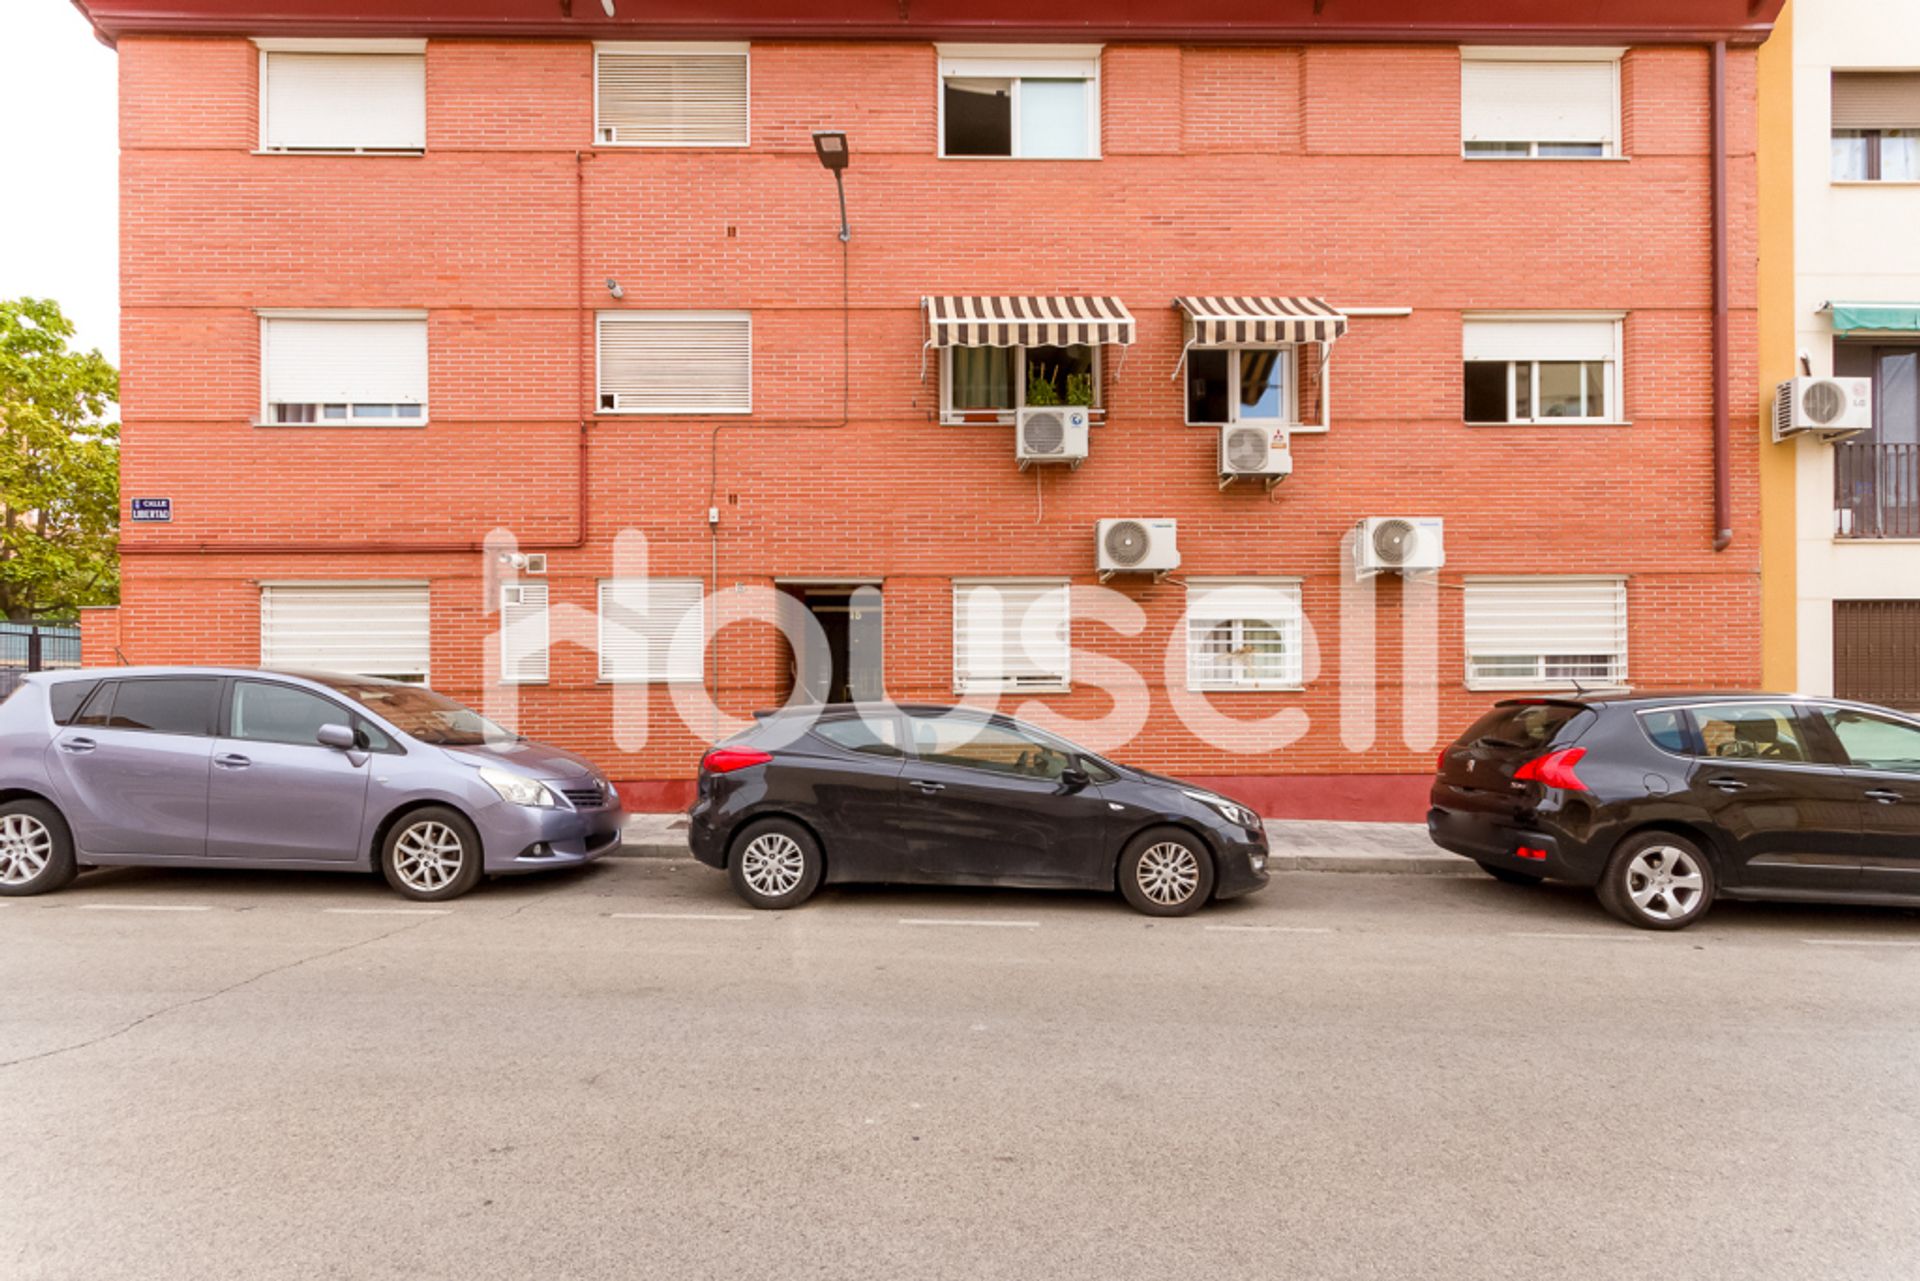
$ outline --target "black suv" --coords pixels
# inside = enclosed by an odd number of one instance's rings
[[[1677,929],[1701,918],[1716,897],[1920,905],[1920,718],[1845,700],[1778,695],[1712,693],[1521,699],[1500,702],[1441,755],[1427,824],[1436,844],[1474,860],[1500,880],[1529,884],[1552,878],[1595,887],[1602,904],[1622,920],[1648,929]]]

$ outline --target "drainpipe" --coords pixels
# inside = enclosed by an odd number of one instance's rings
[[[1726,42],[1723,38],[1711,46],[1710,106],[1712,281],[1713,512],[1715,553],[1726,550],[1733,541],[1730,510],[1729,323],[1726,113]]]

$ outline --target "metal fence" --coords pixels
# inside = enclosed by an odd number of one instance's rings
[[[1920,445],[1842,441],[1835,446],[1837,534],[1847,538],[1920,538]]]
[[[81,664],[81,633],[79,627],[69,624],[52,624],[0,622],[0,699],[11,694],[25,673],[37,671],[78,668]]]

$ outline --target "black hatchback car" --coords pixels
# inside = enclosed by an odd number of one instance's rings
[[[690,847],[696,859],[728,872],[737,894],[753,907],[775,909],[798,906],[823,883],[858,882],[1118,889],[1132,906],[1154,916],[1184,916],[1210,900],[1247,893],[1267,883],[1267,839],[1260,818],[1247,808],[1214,792],[1116,763],[1018,720],[961,707],[840,704],[760,714],[756,726],[711,750],[701,762],[697,798],[690,812]]]
[[[1765,694],[1712,693],[1509,700],[1496,705],[1441,755],[1427,822],[1434,841],[1506,881],[1532,884],[1548,877],[1594,887],[1606,909],[1635,926],[1674,930],[1700,919],[1716,897],[1920,905],[1920,719],[1884,708],[1834,699]]]

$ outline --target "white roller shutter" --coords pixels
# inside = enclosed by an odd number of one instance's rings
[[[1466,58],[1462,63],[1462,129],[1464,142],[1616,143],[1618,138],[1617,61],[1525,60]]]
[[[752,357],[751,317],[743,312],[627,312],[600,313],[598,326],[600,407],[606,411],[652,413],[746,413],[751,411]]]
[[[426,405],[428,389],[427,325],[425,319],[303,318],[267,318],[262,321],[262,362],[266,404],[391,403]]]
[[[1466,319],[1462,330],[1465,361],[1614,361],[1618,354],[1618,322],[1611,319]]]
[[[507,683],[545,683],[549,677],[549,589],[546,583],[522,583],[503,586],[500,608],[501,680]]]
[[[1472,688],[1564,688],[1622,684],[1627,676],[1627,594],[1625,578],[1569,578],[1534,576],[1509,578],[1467,578],[1464,587],[1468,685]]]
[[[425,149],[425,57],[420,53],[267,52],[262,55],[261,144],[264,149],[417,151]]]
[[[698,579],[608,579],[599,584],[599,677],[606,681],[701,681],[704,656],[703,584]]]
[[[424,681],[429,673],[430,637],[429,587],[425,584],[285,584],[263,586],[261,600],[261,662],[264,667],[285,670],[320,670]]]
[[[749,139],[749,54],[747,45],[688,44],[640,46],[599,46],[596,52],[596,138],[603,143],[660,146],[747,146]]]
[[[1066,688],[1070,679],[1070,586],[1065,579],[956,580],[954,583],[954,638],[955,690],[960,693],[1005,690]]]

